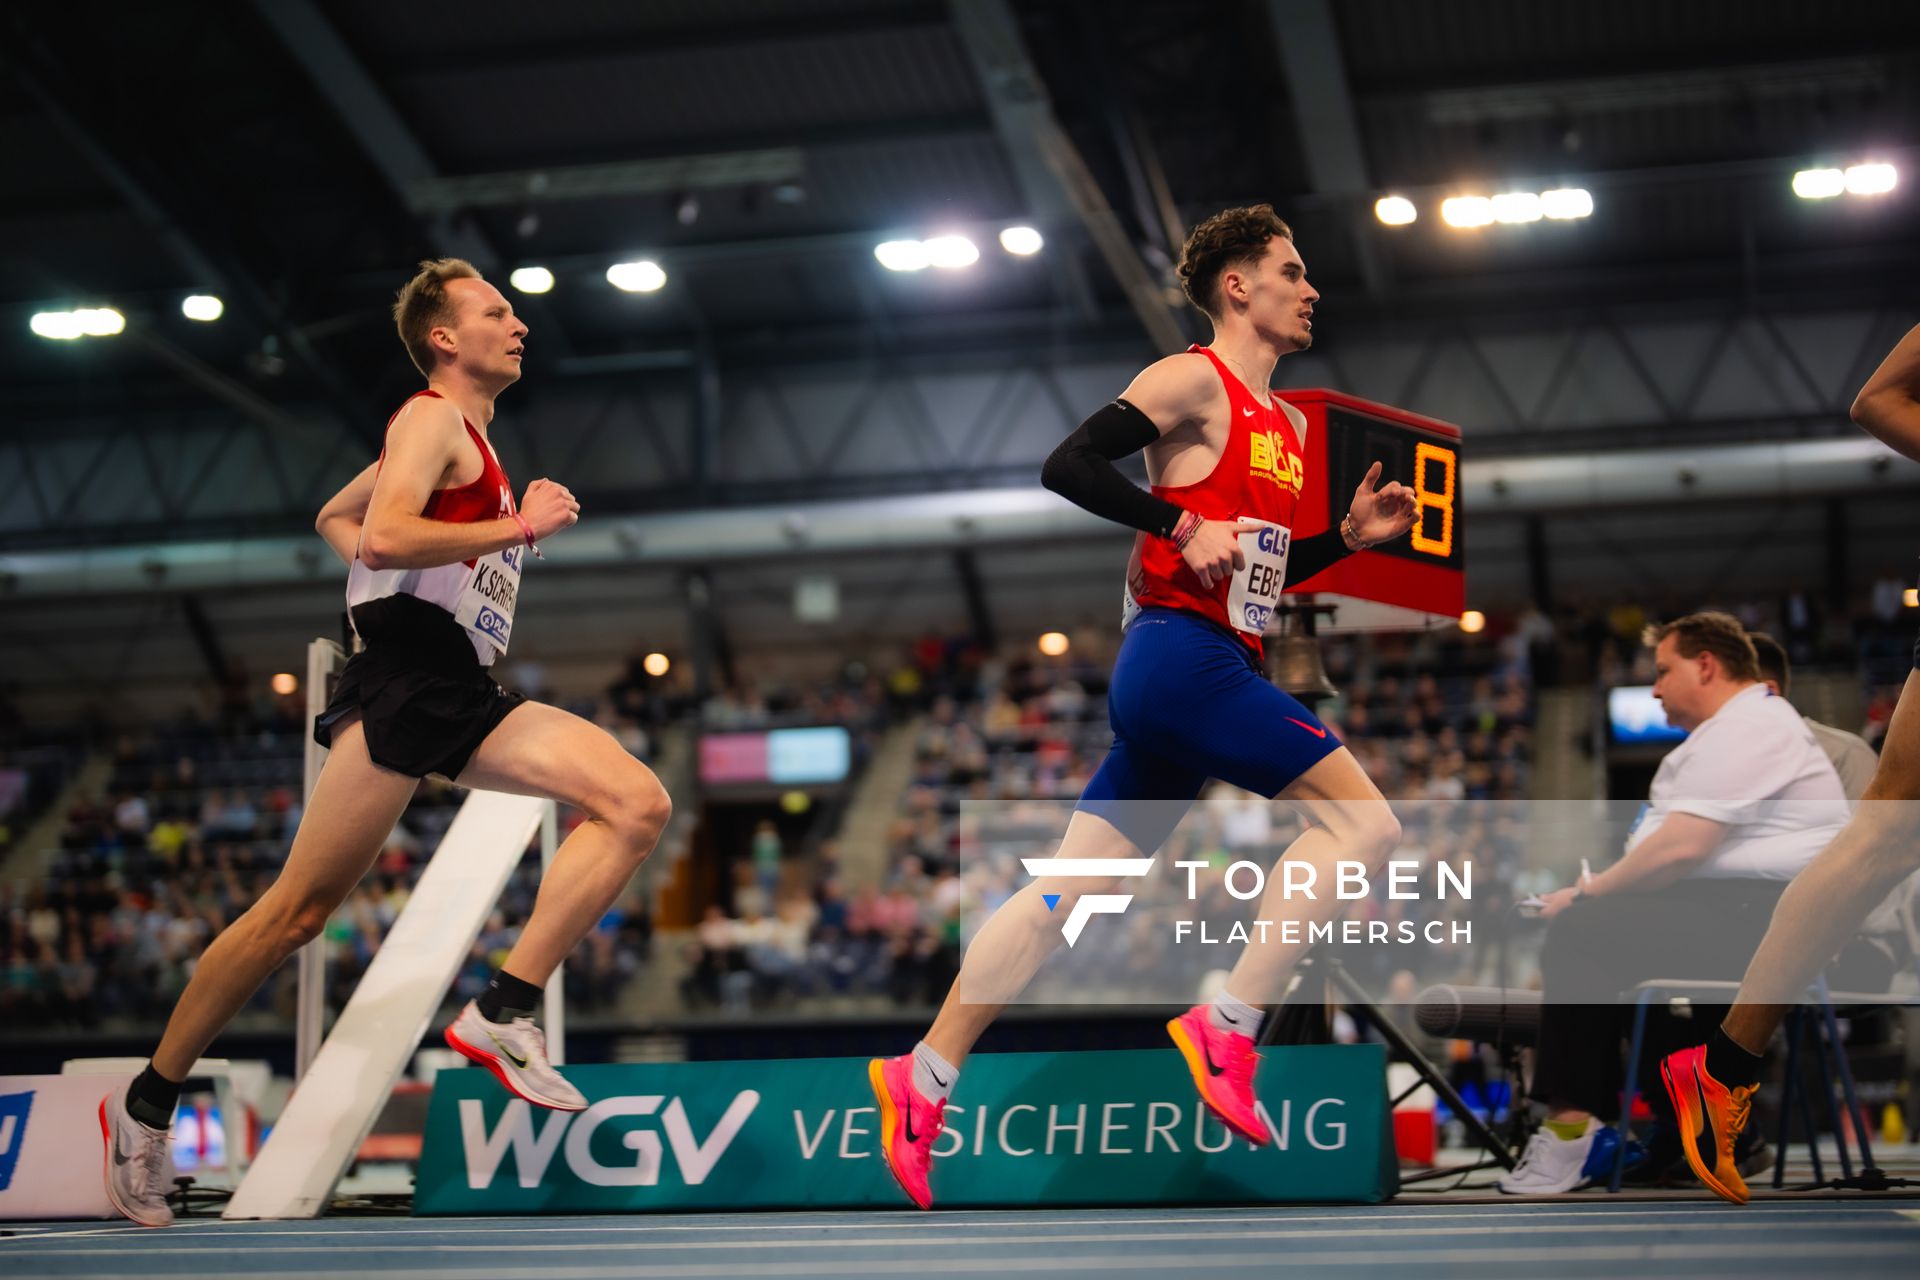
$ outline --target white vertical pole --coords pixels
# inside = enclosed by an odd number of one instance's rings
[[[555,968],[544,989],[544,1018],[548,1055],[551,1062],[557,1065],[565,1063],[564,988],[564,962]],[[550,800],[545,803],[540,819],[540,837],[542,881],[549,872],[558,846],[557,824],[557,806]]]
[[[298,951],[295,1082],[304,1077],[324,1038],[326,979],[326,939],[322,935]],[[306,734],[304,759],[303,822],[327,753],[313,738],[313,726],[330,699],[330,679],[345,660],[346,654],[338,643],[325,638],[312,640],[308,646],[306,682],[307,702]]]

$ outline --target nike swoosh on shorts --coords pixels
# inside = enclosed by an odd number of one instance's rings
[[[1284,718],[1319,738],[1325,738],[1328,732],[1326,728],[1313,726],[1289,716]]]

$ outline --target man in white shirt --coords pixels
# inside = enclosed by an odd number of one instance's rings
[[[1878,766],[1878,757],[1871,745],[1858,735],[1803,716],[1804,721],[1835,768],[1848,802],[1853,805],[1861,800]],[[1782,699],[1790,698],[1791,673],[1788,655],[1780,643],[1764,633],[1753,632],[1748,634],[1758,657],[1760,680]]]
[[[1662,762],[1621,860],[1578,885],[1547,896],[1541,914],[1552,921],[1541,958],[1544,1002],[1531,1095],[1549,1107],[1548,1119],[1500,1190],[1509,1194],[1552,1194],[1583,1186],[1598,1122],[1617,1118],[1624,1073],[1619,1047],[1625,1012],[1617,996],[1642,981],[1658,977],[1733,978],[1764,933],[1781,891],[1842,827],[1848,812],[1839,777],[1802,717],[1759,679],[1758,658],[1741,622],[1725,613],[1698,613],[1646,630],[1658,673],[1653,691],[1672,723],[1689,734]],[[1708,1015],[1681,1027],[1663,1019],[1663,1033],[1702,1040],[1716,1019]]]

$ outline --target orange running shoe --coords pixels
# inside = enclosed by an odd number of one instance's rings
[[[1689,1166],[1701,1182],[1725,1200],[1739,1205],[1747,1202],[1750,1194],[1733,1155],[1736,1140],[1748,1122],[1755,1087],[1726,1087],[1707,1072],[1705,1046],[1675,1052],[1661,1063],[1661,1075],[1679,1121],[1681,1149]]]

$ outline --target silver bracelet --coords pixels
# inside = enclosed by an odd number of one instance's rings
[[[1343,519],[1340,529],[1343,540],[1352,552],[1369,549],[1372,544],[1363,541],[1358,535],[1354,527],[1350,511]]]

